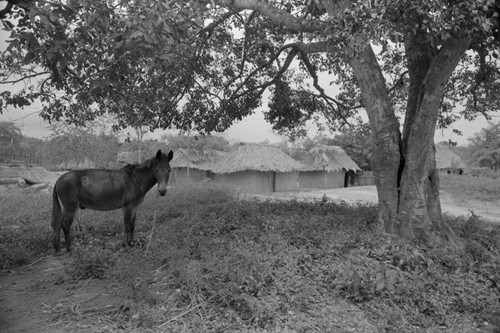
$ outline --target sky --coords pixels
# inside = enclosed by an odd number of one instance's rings
[[[258,109],[253,115],[249,116],[238,122],[221,134],[226,139],[231,142],[260,142],[267,141],[271,143],[276,143],[284,140],[272,131],[271,125],[266,122],[264,118],[263,109]],[[50,136],[49,124],[43,121],[37,114],[41,109],[40,105],[35,105],[21,109],[8,108],[0,116],[0,121],[13,121],[21,130],[24,136],[39,138],[46,138]],[[488,121],[483,117],[478,117],[475,121],[469,122],[465,120],[461,120],[454,123],[449,129],[441,130],[436,130],[435,142],[446,141],[451,140],[456,142],[460,145],[468,145],[468,139],[483,128],[488,127]],[[179,131],[162,131],[158,130],[153,133],[149,133],[145,135],[145,139],[160,139],[163,134],[175,134]],[[4,50],[8,36],[4,30],[0,29],[0,50]],[[496,123],[500,121],[500,112],[496,112],[493,116],[492,122]],[[317,133],[314,126],[310,126],[309,136],[314,137]],[[0,84],[0,91],[12,89],[12,86]],[[453,133],[451,129],[458,129],[463,133],[463,137]],[[267,101],[262,104],[267,106]]]

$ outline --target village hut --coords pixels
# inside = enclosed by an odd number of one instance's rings
[[[449,145],[445,143],[440,143],[435,145],[436,149],[436,167],[439,171],[448,173],[449,174],[463,174],[466,165],[456,153],[452,151]]]
[[[57,167],[58,170],[72,170],[91,169],[96,168],[96,166],[95,162],[91,160],[87,157],[85,156],[83,160],[83,161],[72,160],[68,161],[64,161],[60,163]]]
[[[123,166],[129,164],[133,164],[138,162],[138,157],[136,152],[128,151],[122,151],[117,154],[117,161],[120,166]]]
[[[264,193],[268,192],[297,190],[298,172],[303,166],[280,149],[273,146],[249,144],[239,146],[217,164],[213,171],[215,175],[215,180],[248,193]]]
[[[320,188],[325,189],[346,187],[356,185],[356,180],[361,171],[359,167],[341,147],[335,146],[317,146],[310,149],[298,153],[296,157],[305,167],[299,174],[298,180],[300,189],[311,189]]]
[[[179,148],[174,151],[174,156],[170,164],[172,171],[170,181],[171,184],[179,184],[187,181],[198,182],[213,178],[212,170],[215,164],[227,155],[226,152],[215,150],[206,150],[202,151],[194,149],[187,149]]]

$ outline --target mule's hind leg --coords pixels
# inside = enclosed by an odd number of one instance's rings
[[[61,226],[61,222],[60,220],[56,222],[53,221],[52,225],[53,231],[53,246],[56,252],[56,253],[60,251],[60,234]]]
[[[133,235],[135,227],[136,215],[137,210],[137,206],[133,205],[128,205],[123,207],[124,218],[125,232],[123,244],[125,246],[132,246],[133,244]]]
[[[65,211],[63,216],[62,223],[62,227],[65,237],[65,243],[67,252],[71,252],[71,236],[70,231],[71,233],[71,227],[76,214],[76,209],[72,210]]]

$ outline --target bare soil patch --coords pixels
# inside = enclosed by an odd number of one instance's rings
[[[111,291],[114,286],[107,280],[92,279],[76,281],[67,280],[64,272],[66,264],[71,264],[72,259],[68,254],[56,257],[44,257],[30,265],[11,270],[0,271],[0,331],[4,333],[11,332],[56,332],[54,333],[71,331],[86,332],[95,332],[95,326],[89,323],[76,327],[65,326],[66,318],[73,316],[82,317],[97,316],[105,311],[117,311],[117,300],[112,296]]]

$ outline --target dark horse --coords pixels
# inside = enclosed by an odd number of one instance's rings
[[[105,211],[122,208],[124,215],[125,232],[123,245],[132,245],[136,216],[137,206],[143,202],[146,193],[157,183],[159,196],[164,196],[167,191],[167,185],[171,169],[169,163],[173,157],[172,151],[167,155],[158,150],[156,156],[139,165],[129,165],[117,170],[92,169],[71,171],[64,174],[57,180],[53,192],[53,211],[52,215],[53,243],[56,253],[60,248],[60,230],[63,229],[65,237],[67,251],[71,251],[71,243],[70,232],[72,223],[78,208]]]

